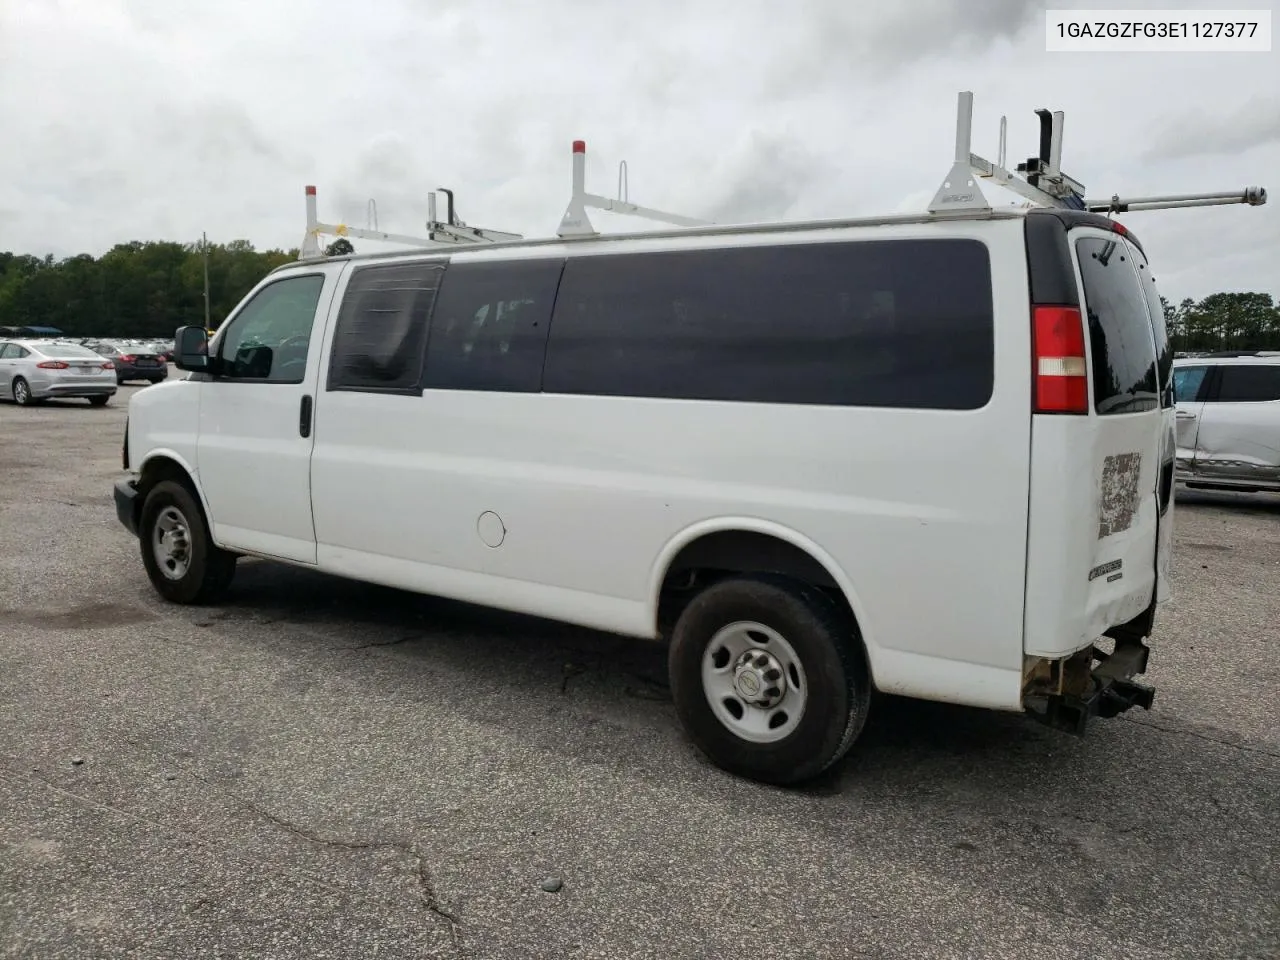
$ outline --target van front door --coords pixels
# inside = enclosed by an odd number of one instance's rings
[[[208,503],[213,537],[221,547],[306,563],[316,562],[316,543],[312,516],[309,473],[313,440],[312,415],[325,320],[343,265],[329,265],[304,273],[292,273],[264,282],[223,325],[210,350],[216,358],[212,377],[201,386],[197,466],[200,484]]]

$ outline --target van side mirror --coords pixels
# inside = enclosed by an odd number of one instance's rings
[[[203,326],[184,326],[178,328],[175,333],[174,365],[181,370],[195,372],[204,372],[209,370],[211,366],[208,350],[208,332]]]

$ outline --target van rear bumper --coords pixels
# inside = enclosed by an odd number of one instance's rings
[[[1149,710],[1154,700],[1155,689],[1132,678],[1145,672],[1150,650],[1141,641],[1117,642],[1115,651],[1109,654],[1095,646],[1080,654],[1075,671],[1067,670],[1065,662],[1055,691],[1031,690],[1024,695],[1024,709],[1035,719],[1055,729],[1083,736],[1092,717],[1112,718],[1136,706]],[[1089,671],[1083,674],[1081,666]]]

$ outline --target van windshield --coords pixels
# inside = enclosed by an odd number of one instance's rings
[[[1126,245],[1121,240],[1087,237],[1076,240],[1076,250],[1082,276],[1092,359],[1093,388],[1095,409],[1099,415],[1134,413],[1154,409],[1159,405],[1159,379],[1156,348],[1151,317],[1142,286]]]

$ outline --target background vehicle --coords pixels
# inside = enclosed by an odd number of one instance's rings
[[[94,341],[86,345],[115,364],[117,383],[122,384],[132,381],[144,380],[153,384],[161,382],[168,377],[168,366],[165,358],[155,351],[151,345],[140,345],[136,347],[121,345],[106,341]]]
[[[113,364],[88,348],[76,344],[34,340],[0,341],[0,398],[12,400],[21,406],[53,398],[84,398],[96,406],[104,406],[117,391],[117,386]]]
[[[1280,490],[1280,355],[1263,352],[1180,359],[1174,363],[1174,386],[1177,403],[1177,478],[1189,486],[1234,489],[1247,492]]]

